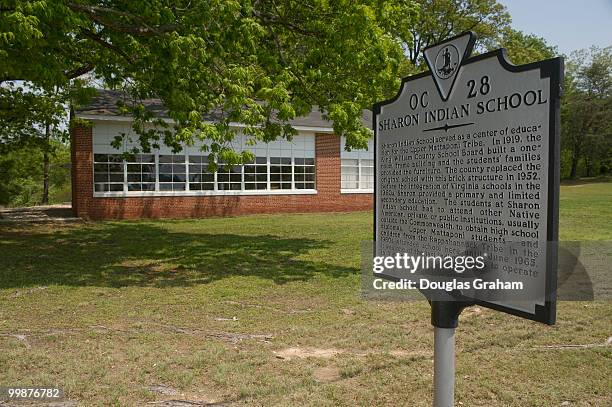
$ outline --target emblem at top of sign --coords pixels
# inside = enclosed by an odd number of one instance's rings
[[[435,64],[434,74],[440,78],[445,79],[450,78],[455,71],[457,71],[459,63],[459,53],[456,47],[450,44],[440,49],[436,57]]]
[[[443,42],[424,49],[424,55],[442,99],[446,101],[449,97],[460,70],[461,64],[470,54],[474,45],[475,37],[472,32],[466,32]]]

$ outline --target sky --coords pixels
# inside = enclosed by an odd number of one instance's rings
[[[551,45],[556,45],[560,53],[568,55],[571,51],[597,45],[601,47],[612,46],[612,0],[497,0],[506,6],[512,17],[512,27],[519,30],[542,37]]]

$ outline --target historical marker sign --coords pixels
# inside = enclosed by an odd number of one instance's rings
[[[375,179],[375,235],[377,256],[392,256],[398,252],[427,256],[456,256],[477,248],[488,261],[482,276],[454,271],[446,277],[453,280],[451,293],[460,293],[457,298],[549,324],[555,321],[556,254],[554,243],[558,240],[559,149],[559,106],[564,62],[558,58],[521,66],[511,65],[502,49],[470,58],[474,40],[473,33],[465,33],[428,49],[424,52],[430,71],[404,79],[397,97],[374,106],[376,174]],[[419,270],[408,272],[404,269],[384,270],[380,275],[391,280],[420,278]],[[475,280],[498,284],[499,289],[482,290],[475,286]],[[501,295],[505,283],[520,283],[523,288],[510,290]],[[469,280],[471,285],[460,284]]]

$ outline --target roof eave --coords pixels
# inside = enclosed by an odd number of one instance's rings
[[[132,122],[132,117],[128,116],[111,115],[76,112],[76,117],[78,118],[95,122],[119,122],[123,123]],[[308,131],[318,133],[334,133],[333,128],[329,127],[294,125],[291,127],[298,131]],[[230,127],[237,128],[242,128],[247,127],[245,124],[234,122],[230,123]],[[160,118],[163,122],[170,124],[175,124],[174,120],[167,118]],[[205,121],[205,123],[213,124],[213,121]]]

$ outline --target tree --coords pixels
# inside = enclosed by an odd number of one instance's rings
[[[503,5],[494,0],[418,0],[420,7],[419,18],[410,30],[411,37],[405,43],[406,52],[409,60],[416,70],[424,66],[419,62],[423,49],[465,31],[474,31],[478,38],[477,47],[484,49],[494,48],[499,42],[500,35],[504,29],[508,28],[511,21],[510,16]]]
[[[48,203],[49,195],[50,161],[60,143],[64,143],[68,140],[67,123],[67,106],[70,101],[81,101],[91,93],[77,81],[71,87],[47,89],[26,83],[16,84],[9,81],[0,87],[0,151],[4,154],[15,149],[24,149],[41,151],[42,157],[42,192],[41,203]]]
[[[15,206],[26,206],[40,204],[43,196],[43,153],[38,147],[23,145],[1,152],[0,157],[0,200],[0,205]],[[53,153],[49,155],[49,202],[56,203],[70,200],[70,152],[69,146],[61,142],[52,140],[52,149]]]
[[[584,144],[582,149],[585,167],[585,176],[588,177],[594,176],[600,174],[606,174],[608,171],[610,160],[612,160],[612,134],[588,134],[584,139]]]
[[[109,87],[125,89],[130,95],[122,108],[134,116],[133,126],[144,151],[163,143],[177,149],[197,138],[211,141],[210,153],[230,163],[237,163],[249,159],[249,153],[235,154],[227,144],[235,135],[230,122],[244,123],[243,132],[253,141],[268,141],[281,137],[290,138],[295,133],[287,121],[318,107],[331,120],[336,134],[347,136],[347,144],[352,147],[364,147],[371,133],[361,122],[361,110],[395,93],[399,84],[398,70],[403,58],[401,45],[416,19],[417,11],[413,0],[313,1],[237,0],[163,0],[152,2],[145,0],[43,0],[31,1],[5,0],[0,3],[0,81],[25,80],[42,87],[64,86],[86,74],[102,79]],[[175,124],[171,127],[145,110],[139,101],[148,97],[160,97]],[[214,124],[203,120],[212,113],[217,116]],[[153,128],[145,127],[151,121]]]
[[[562,119],[562,146],[571,152],[571,163],[570,178],[576,178],[578,174],[578,164],[588,151],[592,152],[598,148],[592,145],[598,138],[589,136],[599,135],[604,136],[602,143],[609,143],[609,139],[612,135],[612,47],[602,48],[593,47],[589,50],[583,50],[573,53],[566,65],[565,94],[562,103],[561,111]]]
[[[501,34],[499,45],[507,50],[510,61],[517,65],[525,64],[555,57],[557,53],[556,47],[548,45],[545,39],[510,28],[506,28]]]
[[[66,110],[61,101],[61,97],[58,93],[41,90],[24,89],[23,87],[10,84],[0,89],[0,144],[1,148],[5,152],[10,149],[28,147],[40,150],[43,156],[42,170],[43,176],[43,190],[41,203],[47,204],[49,197],[49,173],[50,156],[53,152],[55,140],[61,140],[67,138],[66,132],[61,126],[65,119]]]

